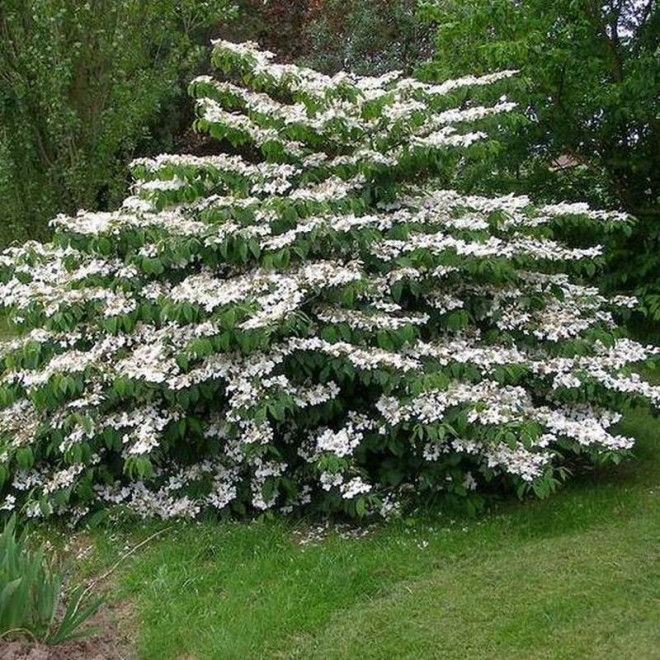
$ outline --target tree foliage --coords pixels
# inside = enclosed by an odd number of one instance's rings
[[[433,33],[431,27],[420,20],[416,12],[417,0],[353,0],[349,2],[338,0],[314,0],[309,7],[306,31],[307,41],[306,53],[300,58],[300,62],[325,72],[332,73],[345,69],[361,74],[375,75],[398,69],[410,72],[422,61],[431,56],[433,49]]]
[[[396,68],[410,72],[421,61],[429,57],[433,49],[433,27],[419,19],[416,12],[417,0],[297,0],[290,2],[275,0],[239,0],[241,20],[224,31],[222,35],[231,40],[254,40],[278,54],[283,60],[307,65],[324,73],[332,74],[344,69],[360,74],[380,74]]]
[[[0,5],[0,212],[3,216],[2,243],[46,235],[46,221],[58,211],[74,212],[78,208],[102,209],[117,204],[125,194],[127,185],[125,165],[137,149],[159,150],[168,145],[180,119],[176,102],[205,50],[198,44],[207,37],[208,26],[231,15],[229,0],[119,0],[108,3],[97,0],[4,0]]]
[[[496,0],[443,0],[423,3],[423,14],[438,23],[436,62],[426,72],[441,79],[470,71],[481,72],[510,66],[522,72],[508,93],[520,103],[529,121],[506,136],[506,148],[498,162],[500,177],[498,185],[509,185],[511,189],[524,189],[546,198],[586,199],[598,205],[624,209],[640,220],[630,240],[614,244],[611,252],[610,285],[639,292],[645,311],[660,319],[660,92],[660,68],[657,63],[660,44],[660,6],[652,0],[560,0],[556,2]]]

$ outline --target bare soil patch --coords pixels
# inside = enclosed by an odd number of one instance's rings
[[[0,641],[0,660],[134,660],[135,654],[131,648],[130,640],[120,633],[116,624],[117,620],[126,617],[123,608],[111,608],[106,605],[90,620],[89,627],[97,631],[86,638],[54,646],[32,643],[24,641]]]

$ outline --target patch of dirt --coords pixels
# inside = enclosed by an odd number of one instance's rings
[[[0,644],[0,660],[120,660],[124,657],[113,647],[112,643],[108,644],[101,638],[96,637],[85,640],[70,642],[55,646],[37,645],[26,644],[21,642],[7,642]]]
[[[0,660],[132,660],[136,657],[127,638],[122,637],[117,628],[116,621],[127,617],[123,607],[111,608],[106,605],[89,621],[88,626],[98,631],[83,639],[67,642],[63,644],[52,646],[30,643],[23,641],[0,642]]]

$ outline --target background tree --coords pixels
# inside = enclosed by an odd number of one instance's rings
[[[636,232],[613,253],[611,284],[635,289],[642,294],[645,310],[659,318],[660,240],[660,67],[657,60],[660,43],[660,8],[653,0],[560,0],[550,3],[539,0],[442,0],[422,5],[422,15],[438,23],[436,60],[426,70],[426,75],[437,80],[473,71],[478,73],[510,66],[520,69],[518,81],[511,93],[521,104],[528,121],[507,136],[508,147],[497,161],[499,177],[489,178],[492,185],[528,190],[543,198],[586,199],[601,206],[621,207],[640,219]]]
[[[306,28],[307,52],[302,61],[317,69],[333,73],[345,69],[366,75],[381,74],[394,69],[402,69],[409,72],[433,53],[433,33],[429,26],[422,23],[416,13],[417,0],[352,0],[348,2],[341,0],[313,0],[309,2],[308,19]]]
[[[304,55],[306,47],[305,32],[309,0],[238,0],[237,7],[240,20],[224,25],[221,29],[222,37],[237,42],[250,40],[255,41],[263,48],[276,52],[283,62],[291,62]]]
[[[250,39],[256,41],[264,48],[274,51],[283,61],[295,61],[327,73],[334,73],[345,68],[360,74],[378,74],[394,69],[412,70],[420,61],[429,57],[433,51],[434,29],[417,16],[417,0],[242,0],[238,3],[241,20],[222,31],[225,37],[235,41]]]
[[[0,212],[4,218],[0,238],[3,243],[42,236],[47,232],[46,221],[57,212],[72,212],[81,207],[104,210],[124,197],[128,181],[125,164],[136,151],[150,153],[169,147],[183,117],[177,99],[182,97],[183,85],[203,58],[212,25],[233,15],[228,0],[117,0],[109,3],[98,0],[4,0],[0,6]]]

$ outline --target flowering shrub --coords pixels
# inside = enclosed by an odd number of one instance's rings
[[[630,367],[659,352],[625,338],[615,325],[613,308],[635,304],[630,298],[607,299],[581,281],[601,264],[600,248],[558,243],[557,229],[591,222],[619,228],[630,221],[624,214],[595,211],[580,203],[534,207],[527,197],[483,198],[441,188],[449,166],[483,148],[483,127],[513,107],[507,101],[453,108],[457,91],[493,85],[512,71],[430,85],[392,73],[378,78],[321,75],[309,69],[277,64],[253,45],[217,42],[213,64],[242,85],[201,76],[190,85],[198,105],[197,128],[239,148],[244,155],[166,155],[134,162],[135,190],[118,211],[54,218],[55,238],[51,244],[28,243],[3,254],[0,298],[23,333],[4,345],[0,403],[0,465],[5,509],[19,508],[29,516],[66,512],[74,518],[102,505],[122,505],[142,515],[193,516],[206,509],[243,512],[304,506],[356,515],[392,509],[409,492],[426,499],[439,493],[461,496],[490,483],[544,496],[555,488],[573,457],[617,460],[634,442],[612,431],[621,405],[643,398],[659,403],[660,389],[643,382]]]

